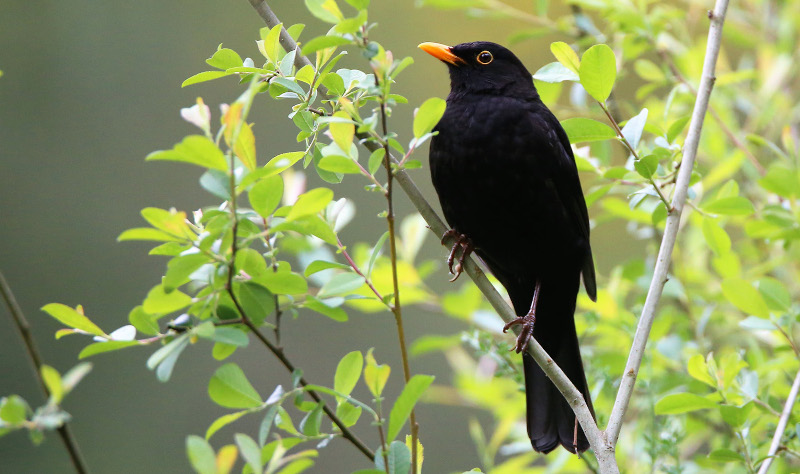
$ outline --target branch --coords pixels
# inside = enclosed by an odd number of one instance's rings
[[[757,474],[766,474],[768,471],[775,457],[780,446],[782,437],[785,430],[792,411],[793,406],[800,390],[800,371],[798,371],[783,409],[766,458],[761,465]]]
[[[601,472],[619,472],[614,455],[613,445],[608,443],[604,434],[598,427],[582,395],[536,340],[532,338],[528,346],[528,352],[553,382],[571,406],[598,460]],[[427,201],[406,171],[398,168],[393,175],[434,234],[439,238],[449,229]],[[490,282],[472,258],[467,258],[464,267],[466,272],[505,322],[509,322],[517,318],[513,310]],[[270,28],[281,23],[264,0],[248,0]],[[371,151],[375,151],[380,146],[372,141],[363,140],[369,136],[362,134],[355,134],[361,139],[364,146]],[[288,51],[296,50],[296,45],[290,37],[288,43],[280,43]],[[300,61],[303,65],[311,63],[307,58],[296,56],[295,61]],[[455,240],[451,236],[442,243],[447,246],[452,246]],[[519,333],[519,327],[512,327],[515,334]],[[325,93],[324,87],[320,85],[320,92]],[[397,164],[395,157],[390,158]]]
[[[43,362],[32,335],[29,324],[17,302],[10,287],[0,271],[0,290],[11,317],[20,334],[34,370],[34,374],[46,398],[50,398],[50,392],[45,383],[41,371]],[[78,444],[67,424],[64,423],[56,429],[67,450],[76,473],[83,474],[89,472],[82,457]]]
[[[715,68],[722,38],[722,29],[729,0],[717,0],[713,13],[709,11],[710,26],[707,46],[700,85],[684,147],[684,155],[676,183],[671,209],[668,214],[664,232],[655,267],[654,273],[638,325],[628,360],[606,431],[608,441],[615,446],[619,435],[623,418],[628,406],[643,357],[646,344],[656,314],[656,310],[666,282],[672,254],[680,224],[681,215],[686,199],[691,175],[697,152],[704,119],[715,80]]]

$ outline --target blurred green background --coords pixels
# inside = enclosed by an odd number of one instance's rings
[[[180,119],[179,110],[202,96],[218,120],[220,103],[233,101],[241,90],[232,78],[181,89],[183,79],[208,68],[204,62],[221,42],[245,56],[258,57],[255,41],[263,24],[246,0],[177,2],[145,0],[135,2],[43,1],[4,0],[0,5],[0,173],[0,266],[29,320],[45,361],[63,373],[75,364],[86,339],[78,337],[53,340],[59,325],[38,309],[49,302],[84,305],[87,313],[108,332],[127,323],[127,312],[138,303],[164,272],[164,260],[146,255],[149,244],[115,242],[122,230],[142,224],[139,209],[151,206],[189,211],[218,201],[197,185],[200,169],[177,164],[143,162],[149,152],[170,147],[194,128]],[[73,415],[72,427],[92,472],[188,472],[184,442],[186,434],[201,434],[223,410],[211,403],[206,392],[207,380],[219,364],[204,350],[187,350],[169,383],[161,385],[144,364],[152,348],[94,357],[94,370],[65,401],[65,409]],[[408,97],[411,105],[398,107],[391,124],[408,141],[413,106],[432,96],[445,97],[449,86],[445,68],[415,47],[424,40],[450,44],[481,39],[505,43],[514,22],[466,19],[462,14],[415,8],[412,1],[372,1],[370,20],[379,23],[371,35],[399,56],[414,56],[416,63],[402,75],[395,91]],[[362,351],[374,346],[379,360],[393,366],[389,397],[399,392],[401,373],[393,318],[387,313],[368,316],[351,313],[351,322],[345,326],[317,316],[287,324],[283,331],[288,354],[312,381],[331,384],[333,366],[346,351],[335,342],[356,332],[362,340],[355,346]],[[446,466],[468,469],[478,464],[467,431],[468,409],[423,405],[419,408],[426,472],[443,472]],[[56,434],[50,432],[42,445],[34,448],[22,431],[0,439],[0,472],[70,472],[69,460]],[[36,406],[43,402],[19,337],[3,307],[0,316],[0,395],[19,394]],[[296,131],[278,102],[261,102],[251,112],[261,160],[294,149]],[[375,195],[363,192],[361,184],[351,179],[336,191],[355,198],[359,217],[342,233],[347,241],[374,240],[383,233],[385,222],[375,217],[385,203]],[[277,384],[290,384],[287,373],[258,345],[234,355],[263,395]],[[338,472],[367,467],[358,453],[339,439],[322,453],[314,472]],[[411,340],[424,333],[454,333],[459,324],[414,308],[405,312],[407,333]],[[269,2],[285,23],[306,22],[305,39],[324,33],[328,27],[313,19],[298,0]],[[552,36],[514,45],[515,50],[532,71],[552,60],[548,49]],[[598,228],[592,237],[601,273],[610,259],[613,229]],[[434,374],[446,381],[448,371],[442,356],[414,358],[412,371]],[[426,168],[412,175],[428,197],[436,201]],[[422,256],[444,259],[444,250],[429,238]],[[364,61],[355,54],[339,65],[364,68]],[[447,285],[445,269],[441,265],[433,284]],[[407,215],[412,206],[401,196],[398,212]],[[426,167],[426,151],[418,153]]]

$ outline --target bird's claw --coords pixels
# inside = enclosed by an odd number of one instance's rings
[[[504,325],[503,332],[505,333],[512,327],[516,325],[521,325],[522,327],[515,344],[510,350],[519,353],[526,351],[530,340],[533,335],[534,324],[536,319],[534,314],[529,313],[524,316],[520,316]]]
[[[455,242],[451,248],[447,261],[449,273],[455,275],[449,282],[455,282],[463,271],[465,259],[471,254],[474,249],[474,247],[470,239],[465,235],[460,233],[454,229],[450,229],[443,234],[441,239],[442,243],[449,237],[455,237]],[[460,248],[462,251],[460,257],[456,260],[456,256]]]

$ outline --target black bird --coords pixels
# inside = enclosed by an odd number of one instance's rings
[[[518,318],[504,327],[504,331],[516,323],[523,326],[514,350],[524,351],[532,334],[583,395],[594,414],[583,368],[574,321],[574,314],[581,275],[588,295],[596,300],[595,274],[590,244],[588,215],[574,158],[567,135],[556,118],[540,99],[529,71],[511,51],[492,42],[471,42],[450,47],[435,43],[423,43],[419,47],[447,64],[451,82],[446,111],[436,127],[430,148],[431,176],[446,219],[457,239],[448,260],[451,272],[458,276],[464,256],[474,249],[507,291]],[[589,444],[570,407],[555,386],[527,353],[523,353],[527,407],[527,429],[534,450],[546,453],[561,445],[573,452],[583,452]],[[454,260],[460,249],[462,254],[453,270]]]

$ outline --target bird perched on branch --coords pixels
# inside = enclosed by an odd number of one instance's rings
[[[583,395],[594,414],[582,364],[574,321],[574,314],[581,275],[588,295],[596,300],[595,274],[590,244],[588,214],[569,140],[560,123],[540,99],[529,71],[511,51],[495,43],[473,42],[450,47],[435,43],[423,43],[418,47],[447,64],[451,82],[445,113],[436,127],[430,148],[431,175],[446,219],[456,240],[448,259],[450,270],[457,277],[468,254],[474,250],[506,289],[518,318],[505,326],[504,331],[515,324],[523,326],[514,349],[523,354],[527,407],[527,429],[534,450],[546,453],[561,445],[573,452],[583,452],[589,444],[568,403],[534,360],[525,351],[531,336],[535,337]]]

